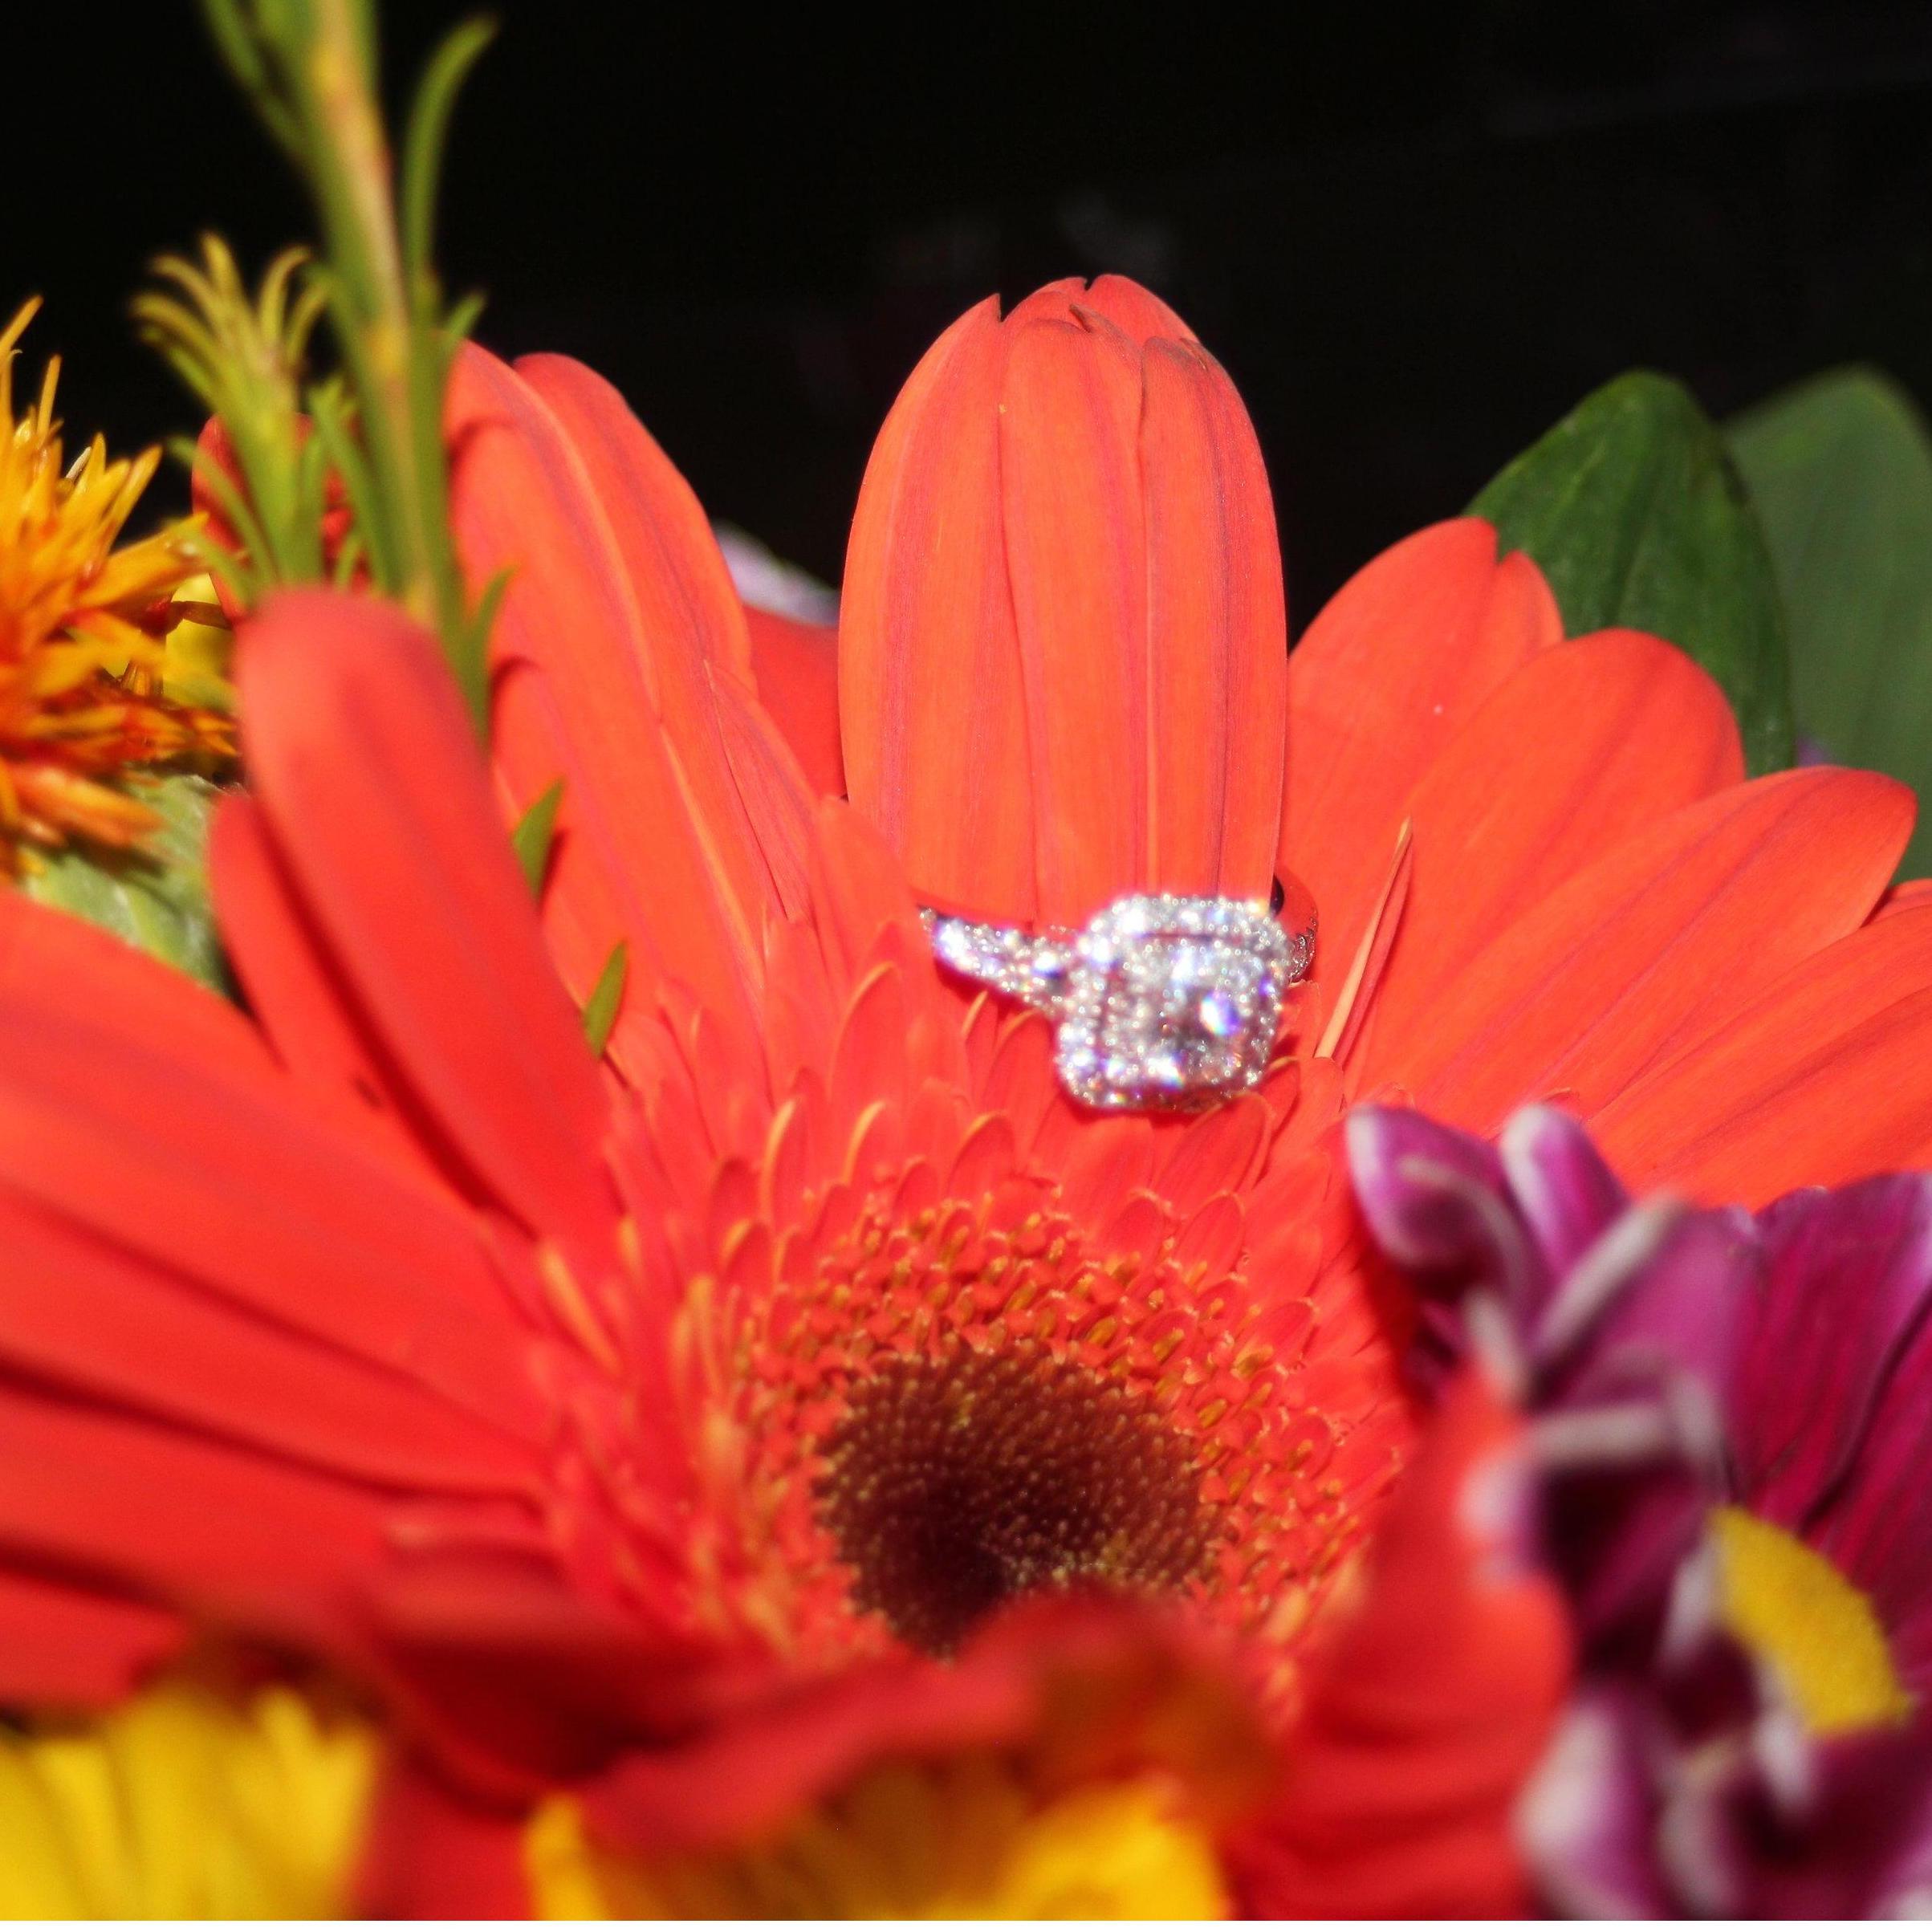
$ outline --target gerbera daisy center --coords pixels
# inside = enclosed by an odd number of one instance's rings
[[[949,1653],[980,1618],[1015,1596],[1087,1582],[1117,1588],[1173,1589],[1202,1572],[1211,1529],[1188,1442],[1129,1396],[1078,1366],[1032,1351],[994,1355],[964,1346],[941,1360],[903,1356],[883,1361],[857,1384],[828,1442],[818,1495],[821,1519],[855,1576],[855,1605],[881,1614],[903,1641],[933,1654]]]

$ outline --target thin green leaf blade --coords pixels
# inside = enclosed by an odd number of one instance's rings
[[[1503,548],[1525,550],[1548,576],[1572,636],[1617,625],[1649,632],[1675,643],[1702,664],[1723,686],[1738,717],[1749,768],[1755,773],[1784,767],[1795,755],[1787,645],[1775,578],[1750,498],[1718,433],[1681,383],[1641,370],[1619,377],[1596,393],[1491,481],[1470,507],[1496,524]]]
[[[620,1011],[628,972],[628,942],[620,941],[613,947],[583,1008],[581,1018],[585,1035],[594,1053],[602,1055]]]
[[[31,897],[91,921],[220,993],[230,988],[209,899],[206,862],[207,832],[220,795],[219,787],[196,775],[183,774],[136,782],[129,790],[161,816],[161,824],[141,853],[116,854],[74,848],[44,856],[43,868],[23,877],[20,887]]]
[[[548,864],[557,815],[563,792],[563,779],[558,779],[525,811],[511,832],[511,843],[532,896],[540,893]]]
[[[1790,628],[1795,713],[1800,732],[1832,760],[1885,771],[1912,785],[1924,799],[1932,791],[1932,437],[1912,400],[1879,371],[1854,368],[1830,371],[1759,404],[1728,425],[1730,445],[1759,511]],[[1901,870],[1908,877],[1932,872],[1932,820],[1924,808]]]

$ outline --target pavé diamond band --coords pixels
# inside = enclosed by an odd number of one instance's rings
[[[1308,971],[1316,938],[1312,909],[1299,908],[1287,928],[1265,901],[1139,894],[1113,901],[1077,931],[1053,928],[1039,933],[926,912],[936,957],[953,970],[1033,1007],[1057,1023],[1057,1070],[1073,1097],[1097,1108],[1130,1109],[1202,1106],[1257,1084],[1269,1064],[1286,990]]]

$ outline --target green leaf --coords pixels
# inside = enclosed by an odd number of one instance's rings
[[[1849,368],[1825,373],[1757,405],[1728,425],[1731,449],[1753,494],[1766,534],[1789,622],[1796,715],[1800,731],[1833,760],[1888,772],[1932,796],[1932,439],[1913,401],[1879,372]],[[1922,877],[1932,868],[1932,822],[1924,811],[1901,872]]]
[[[541,891],[550,856],[556,816],[563,795],[563,781],[560,778],[547,788],[523,814],[511,833],[512,845],[532,895]]]
[[[205,859],[208,828],[220,793],[217,786],[190,774],[130,782],[130,793],[161,814],[162,823],[143,852],[123,854],[74,848],[45,855],[43,868],[22,877],[22,888],[30,897],[91,921],[225,994],[230,986],[209,903]]]
[[[628,942],[620,941],[613,947],[584,1007],[581,1016],[585,1035],[593,1052],[601,1055],[620,1011],[628,970]]]
[[[1721,437],[1681,383],[1641,370],[1622,376],[1596,392],[1493,479],[1470,507],[1496,524],[1503,548],[1525,550],[1546,573],[1571,636],[1617,625],[1646,631],[1678,644],[1716,677],[1737,713],[1750,770],[1759,773],[1791,763],[1795,747],[1784,620],[1763,535]]]

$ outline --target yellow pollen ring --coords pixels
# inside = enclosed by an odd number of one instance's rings
[[[1914,1698],[1897,1675],[1884,1632],[1869,1600],[1826,1558],[1790,1533],[1739,1507],[1724,1507],[1712,1512],[1711,1525],[1719,1557],[1724,1621],[1730,1632],[1774,1668],[1805,1723],[1816,1734],[1829,1735],[1901,1721],[1910,1713]]]

